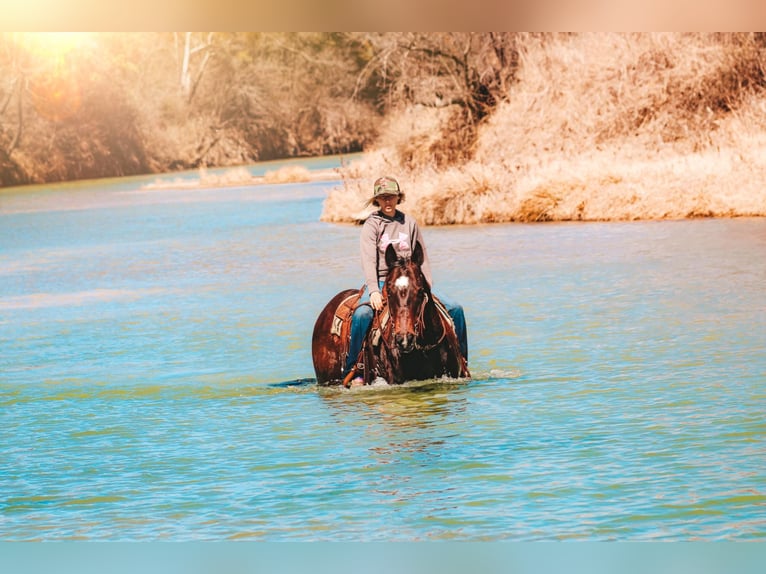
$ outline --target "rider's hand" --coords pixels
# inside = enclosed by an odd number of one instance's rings
[[[383,303],[382,296],[380,292],[375,292],[370,294],[370,303],[374,310],[379,311],[382,309]]]

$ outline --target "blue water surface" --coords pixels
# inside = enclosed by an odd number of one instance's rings
[[[509,540],[764,540],[766,536],[766,256],[766,220],[757,218],[649,222],[425,227],[436,287],[464,305],[468,319],[471,381],[428,381],[399,388],[321,389],[314,384],[309,344],[314,321],[326,301],[340,289],[360,286],[357,226],[320,223],[322,203],[333,182],[248,186],[211,189],[145,189],[139,180],[114,180],[0,192],[0,540],[504,541]]]

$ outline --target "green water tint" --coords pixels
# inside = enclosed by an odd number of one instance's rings
[[[205,190],[139,190],[135,184],[115,181],[90,187],[5,192],[0,198],[0,534],[3,540],[720,540],[764,539],[766,334],[766,221],[761,219],[425,228],[437,288],[464,304],[468,321],[472,381],[424,381],[404,386],[346,390],[316,388],[311,364],[310,335],[318,311],[338,289],[359,286],[358,228],[318,222],[328,183]]]

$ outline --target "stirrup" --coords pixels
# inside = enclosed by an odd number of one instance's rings
[[[364,377],[361,375],[357,375],[356,368],[352,368],[348,373],[343,379],[343,386],[350,390],[351,386],[351,383],[354,379],[359,378],[364,382]]]
[[[364,372],[364,363],[355,363],[347,374],[343,377],[343,387],[350,388],[352,380],[356,377],[361,377],[363,380],[364,378],[363,374],[358,374]]]
[[[356,375],[356,367],[353,367],[344,378],[342,383],[345,388],[350,388],[352,380],[353,380]]]

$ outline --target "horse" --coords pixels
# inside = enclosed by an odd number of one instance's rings
[[[399,258],[392,244],[387,247],[385,257],[388,270],[383,290],[384,309],[375,313],[372,326],[367,335],[358,361],[364,368],[362,374],[366,385],[380,378],[391,384],[401,384],[407,381],[424,380],[442,377],[459,378],[470,377],[467,364],[461,353],[457,336],[451,319],[444,308],[433,295],[421,268],[424,257],[421,245],[417,242],[410,258]],[[343,384],[342,370],[348,346],[347,338],[350,327],[350,315],[361,294],[362,290],[346,289],[334,296],[323,309],[315,322],[312,339],[312,357],[318,385]],[[345,307],[346,312],[338,312]]]

